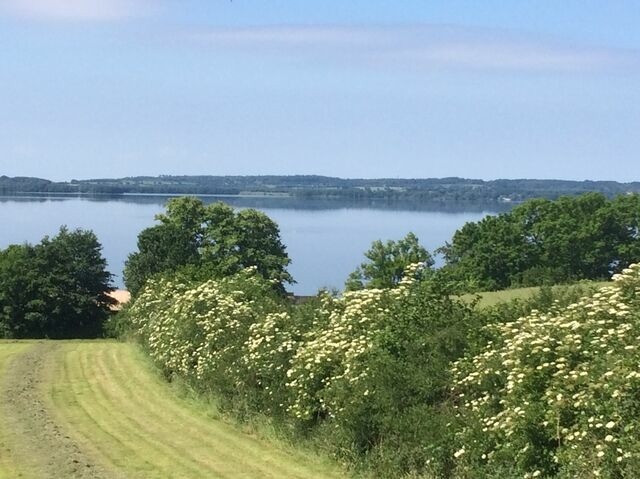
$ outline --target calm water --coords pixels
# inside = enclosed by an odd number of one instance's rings
[[[297,294],[314,294],[320,287],[341,288],[349,273],[355,269],[363,259],[363,254],[375,239],[399,239],[412,230],[428,250],[432,251],[451,238],[454,231],[469,221],[476,221],[488,214],[496,212],[495,207],[470,206],[458,207],[427,206],[414,204],[360,203],[316,200],[295,200],[283,198],[219,198],[207,197],[206,202],[223,200],[239,208],[252,207],[262,210],[279,224],[283,241],[292,260],[289,270],[298,283],[289,288]],[[0,197],[0,249],[14,243],[37,242],[45,235],[55,235],[60,226],[65,224],[70,228],[93,229],[101,243],[116,285],[122,286],[122,269],[127,256],[136,249],[136,239],[139,232],[154,223],[154,215],[162,211],[167,198],[160,196],[139,196],[88,198],[32,197]]]

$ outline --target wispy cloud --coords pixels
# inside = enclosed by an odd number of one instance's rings
[[[572,45],[559,41],[501,30],[429,25],[382,27],[297,26],[263,27],[213,30],[199,33],[198,38],[226,48],[245,48],[254,51],[269,51],[279,54],[329,54],[334,58],[383,65],[402,65],[413,68],[428,69],[459,69],[571,72],[606,70],[640,64],[640,54],[635,51]]]
[[[0,0],[0,11],[6,14],[29,18],[72,21],[111,21],[141,15],[151,6],[147,0]]]

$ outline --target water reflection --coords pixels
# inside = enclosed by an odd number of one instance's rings
[[[283,241],[292,260],[290,271],[298,283],[291,288],[296,294],[314,294],[320,287],[341,288],[347,276],[362,261],[363,255],[374,239],[399,239],[411,230],[418,235],[423,245],[431,251],[450,239],[454,231],[468,221],[476,221],[488,214],[499,212],[495,205],[453,204],[441,205],[398,202],[327,200],[304,200],[292,198],[203,196],[205,202],[224,201],[238,208],[256,208],[265,212],[279,224]],[[66,195],[22,195],[9,197],[0,197],[0,221],[3,227],[0,233],[0,249],[14,243],[37,242],[45,235],[54,235],[63,223],[70,228],[92,229],[100,240],[111,271],[116,274],[116,284],[122,286],[121,271],[128,254],[135,250],[138,232],[154,223],[154,216],[161,211],[168,197],[164,195],[153,196],[141,195],[79,197]],[[510,205],[502,205],[501,209],[508,209]]]
[[[352,199],[338,198],[304,198],[274,195],[270,196],[252,195],[239,196],[235,195],[195,195],[207,203],[221,201],[237,207],[262,209],[271,208],[310,210],[361,209],[368,209],[402,211],[424,211],[458,213],[473,212],[490,212],[495,213],[507,211],[513,207],[512,203],[479,202],[427,202],[419,200],[405,199],[400,200],[368,199],[356,198]],[[13,196],[0,196],[0,203],[8,201],[32,201],[36,202],[55,201],[61,201],[73,199],[81,199],[92,202],[118,202],[144,204],[164,205],[168,199],[184,195],[151,194],[95,195],[88,195],[62,194],[17,194]]]

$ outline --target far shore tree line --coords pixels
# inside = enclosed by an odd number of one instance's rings
[[[601,193],[588,193],[580,196],[530,200],[508,212],[466,224],[455,233],[450,241],[434,252],[443,255],[445,265],[435,270],[433,255],[420,245],[418,238],[412,233],[397,241],[374,241],[363,262],[347,279],[344,289],[351,291],[366,288],[389,288],[398,284],[408,264],[421,263],[424,274],[450,284],[459,293],[572,282],[585,279],[602,280],[640,259],[640,195],[622,195],[609,200]],[[237,211],[223,203],[206,204],[194,197],[169,199],[164,213],[157,216],[158,224],[142,231],[138,237],[137,251],[130,255],[124,269],[125,284],[135,299],[149,279],[168,275],[193,280],[229,277],[251,267],[270,284],[278,295],[285,296],[286,285],[295,282],[287,270],[290,260],[280,239],[278,225],[265,214],[254,209]],[[99,336],[114,301],[107,295],[113,288],[99,242],[91,231],[69,231],[63,226],[57,236],[43,239],[39,244],[12,245],[0,252],[0,337],[13,338],[42,337],[58,338]]]
[[[540,179],[507,179],[485,180],[454,177],[442,178],[391,178],[361,179],[329,177],[316,175],[214,176],[182,176],[162,175],[156,177],[146,176],[104,179],[72,180],[67,182],[55,182],[41,178],[0,176],[0,194],[7,195],[40,193],[49,194],[115,195],[132,194],[208,195],[263,195],[288,196],[301,199],[340,199],[354,201],[374,200],[378,201],[432,203],[476,203],[518,202],[534,198],[554,199],[567,195],[577,195],[592,191],[601,193],[609,198],[628,193],[640,193],[640,182],[620,183],[613,181],[579,181]]]

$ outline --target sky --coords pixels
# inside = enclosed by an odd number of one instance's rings
[[[315,174],[354,178],[404,177],[541,178],[640,181],[640,3],[636,0],[439,1],[305,0],[0,0],[0,175],[38,177],[61,180],[167,174],[214,175]]]

